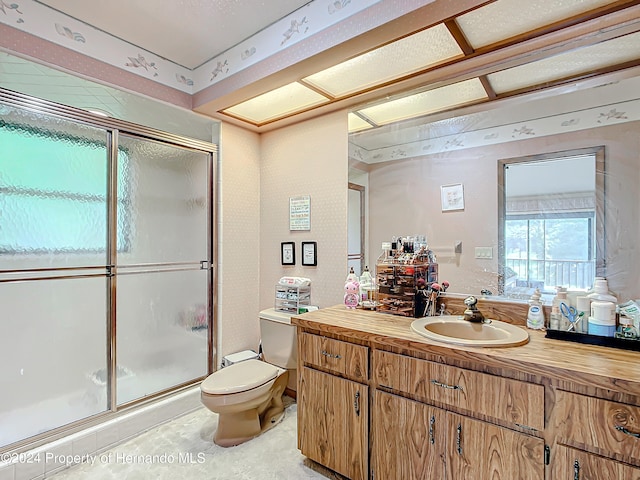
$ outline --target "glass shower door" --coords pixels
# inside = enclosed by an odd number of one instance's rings
[[[118,210],[118,236],[125,238],[126,249],[118,252],[116,266],[116,312],[117,404],[121,405],[203,377],[208,371],[209,272],[211,259],[209,237],[211,157],[208,153],[121,134],[119,138],[118,187]]]
[[[55,428],[75,422],[108,410],[107,381],[107,305],[108,143],[108,131],[0,103],[0,448]]]

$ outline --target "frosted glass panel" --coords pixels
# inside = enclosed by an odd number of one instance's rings
[[[106,131],[39,114],[0,105],[0,229],[0,268],[22,268],[71,266],[106,263],[107,183],[107,164]]]
[[[208,319],[207,304],[207,271],[203,270],[184,271],[123,275],[118,275],[117,312],[117,351],[119,376],[117,382],[117,403],[121,404],[203,376],[207,374],[207,323]]]
[[[119,178],[120,192],[128,192],[129,197],[126,203],[130,209],[128,215],[118,215],[118,233],[130,239],[129,250],[118,258],[119,265],[172,262],[196,262],[209,259],[208,248],[207,222],[208,188],[207,176],[208,166],[208,154],[127,136],[120,135],[120,148],[126,155],[120,165]]]
[[[107,410],[106,384],[103,380],[106,372],[106,278],[102,278],[38,281],[0,284],[0,303],[2,310],[0,321],[0,441],[0,447]]]

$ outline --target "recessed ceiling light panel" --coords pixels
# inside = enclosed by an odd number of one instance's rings
[[[498,0],[461,16],[455,19],[459,26],[474,49],[489,45],[536,29],[614,2],[614,0]]]
[[[587,73],[625,62],[640,59],[640,33],[635,33],[564,53],[555,56],[488,75],[488,80],[495,91],[499,94]]]
[[[478,78],[474,78],[469,80],[431,90],[412,95],[378,105],[359,110],[362,114],[371,119],[377,124],[381,125],[436,112],[475,101],[488,98],[486,92]]]
[[[339,64],[305,78],[305,81],[336,97],[340,97],[372,88],[378,84],[393,80],[427,68],[459,56],[463,56],[463,52],[447,28],[442,23],[384,46]]]
[[[294,82],[224,110],[222,112],[258,124],[262,124],[269,121],[287,116],[324,103],[328,103],[329,100],[324,96],[296,82]]]

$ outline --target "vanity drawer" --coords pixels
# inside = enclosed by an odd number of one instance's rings
[[[367,381],[369,376],[368,367],[368,347],[354,344],[317,335],[306,333],[302,333],[302,335],[298,335],[299,341],[299,350],[298,354],[305,365],[319,367],[357,381]]]
[[[409,394],[420,400],[428,402],[434,401],[471,412],[537,430],[544,430],[544,386],[509,379],[397,354],[376,350],[373,355],[373,374],[375,382],[381,386]]]
[[[630,461],[637,464],[640,457],[640,407],[558,390],[556,396],[556,402],[553,416],[559,443],[585,449],[590,451],[622,460],[626,457]]]

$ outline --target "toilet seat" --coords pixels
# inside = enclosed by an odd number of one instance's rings
[[[243,392],[256,388],[273,380],[278,376],[280,369],[268,363],[259,360],[251,359],[234,364],[215,372],[207,377],[201,384],[201,390],[204,394],[213,395],[223,395]]]

